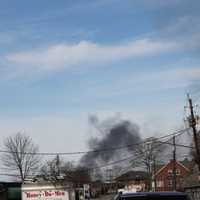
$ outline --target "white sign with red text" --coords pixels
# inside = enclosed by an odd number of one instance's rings
[[[27,191],[22,191],[22,200],[69,200],[69,193],[67,191],[63,190],[57,190],[51,189],[53,190],[43,190]]]

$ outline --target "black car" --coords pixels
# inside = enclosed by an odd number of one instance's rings
[[[187,194],[179,192],[138,192],[136,193],[120,193],[116,196],[115,196],[114,200],[191,200],[188,196]]]

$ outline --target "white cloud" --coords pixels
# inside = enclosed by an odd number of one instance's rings
[[[13,52],[1,57],[1,63],[3,61],[10,71],[15,74],[26,74],[30,71],[34,73],[39,71],[60,71],[64,69],[75,68],[73,67],[97,66],[100,64],[112,64],[112,62],[117,62],[129,59],[142,58],[149,56],[158,56],[165,53],[170,53],[184,50],[189,51],[192,49],[199,49],[200,47],[199,43],[200,39],[199,32],[200,28],[199,23],[199,18],[191,16],[184,16],[176,19],[175,24],[174,22],[165,27],[160,30],[142,37],[140,38],[142,39],[130,40],[128,42],[112,44],[102,44],[94,42],[81,40],[80,42],[74,43],[61,43],[41,48],[32,49],[25,51]]]
[[[166,86],[166,88],[171,88],[182,87],[189,84],[188,83],[188,82],[200,79],[200,70],[199,66],[193,66],[187,67],[183,65],[184,66],[180,66],[180,63],[178,68],[174,66],[179,64],[177,63],[173,64],[175,65],[170,65],[168,70],[167,70],[152,72],[152,74],[145,74],[140,77],[139,77],[136,79],[138,83],[153,83],[159,87],[160,88],[165,88],[165,84]]]
[[[154,41],[149,39],[142,39],[140,40],[132,41],[128,43],[124,44],[110,45],[103,45],[86,41],[82,41],[76,44],[60,44],[52,46],[42,49],[38,49],[26,52],[19,52],[10,54],[6,56],[6,59],[10,64],[14,64],[18,66],[24,66],[41,70],[58,70],[64,68],[69,68],[73,66],[88,64],[97,64],[100,62],[111,62],[126,59],[144,56],[154,55],[173,50],[178,48],[177,44],[173,42],[158,41]]]
[[[96,87],[89,87],[83,94],[88,95],[92,94],[92,95],[98,98],[103,97],[120,97],[132,94],[146,94],[144,95],[150,94],[152,95],[158,92],[163,92],[168,90],[179,89],[180,92],[184,89],[187,89],[188,85],[196,80],[200,80],[200,70],[199,66],[192,66],[188,67],[187,64],[183,65],[182,62],[178,63],[178,62],[173,65],[164,66],[169,69],[161,70],[153,70],[148,73],[139,72],[139,73],[134,72],[120,76],[120,80],[115,78],[110,80],[110,84],[102,84]],[[187,61],[182,61],[185,62]]]

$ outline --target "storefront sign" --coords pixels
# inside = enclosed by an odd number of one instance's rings
[[[67,191],[61,190],[41,190],[43,191],[37,190],[39,191],[22,191],[22,200],[69,200],[69,195]]]

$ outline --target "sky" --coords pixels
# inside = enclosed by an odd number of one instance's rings
[[[42,0],[9,0],[5,1],[0,0],[0,123],[1,149],[3,149],[3,139],[7,136],[19,132],[23,132],[30,136],[39,147],[41,152],[66,152],[87,150],[87,139],[97,134],[88,122],[88,116],[93,115],[98,116],[99,120],[103,120],[114,117],[129,120],[139,125],[143,137],[147,137],[168,134],[183,127],[184,110],[187,92],[191,92],[192,85],[200,80],[200,61],[199,57],[200,43],[200,2],[196,0],[110,0],[62,0],[56,1]],[[198,102],[198,94],[192,91],[192,93]]]

